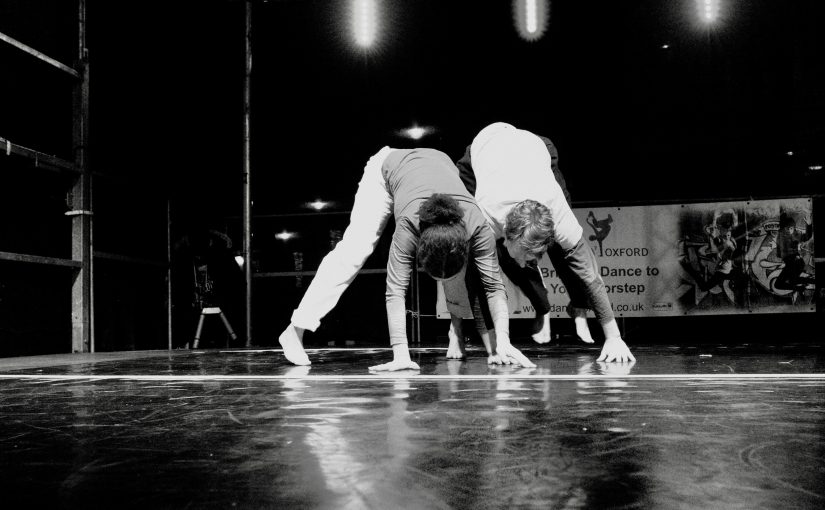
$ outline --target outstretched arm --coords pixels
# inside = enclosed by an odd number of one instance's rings
[[[406,333],[406,319],[405,296],[409,283],[410,275],[414,262],[414,255],[417,244],[417,238],[405,223],[399,222],[394,233],[387,268],[386,306],[388,326],[393,353],[393,362],[369,367],[371,371],[392,371],[408,369],[420,369],[419,365],[411,360]]]
[[[491,230],[485,226],[477,230],[474,235],[471,246],[471,250],[487,299],[496,335],[496,352],[504,363],[513,362],[526,367],[536,367],[533,363],[517,349],[511,345],[509,333],[509,313],[506,294],[498,265],[494,238]]]

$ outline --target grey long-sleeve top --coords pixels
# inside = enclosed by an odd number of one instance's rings
[[[405,298],[420,236],[418,211],[422,202],[435,193],[447,194],[457,200],[463,212],[469,246],[469,262],[476,265],[488,300],[498,297],[506,298],[505,289],[500,276],[493,233],[472,196],[466,190],[459,177],[457,168],[446,154],[433,149],[400,149],[392,152],[385,160],[382,170],[394,203],[395,228],[389,254],[386,285],[386,304],[391,345],[407,343],[405,316]]]

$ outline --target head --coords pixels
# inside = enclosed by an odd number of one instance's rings
[[[440,194],[434,194],[422,203],[419,210],[420,236],[418,251],[419,260],[424,270],[432,277],[438,279],[448,279],[458,274],[466,263],[468,255],[468,245],[466,229],[463,220],[463,213],[457,201],[448,195]]]
[[[796,224],[794,218],[790,216],[783,215],[780,220],[780,229],[787,234],[793,234],[795,230]]]
[[[539,202],[528,199],[516,204],[507,215],[505,230],[505,245],[511,257],[522,267],[529,263],[536,263],[542,256],[555,242],[555,236],[554,225],[548,208]]]

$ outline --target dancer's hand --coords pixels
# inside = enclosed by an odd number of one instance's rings
[[[488,358],[487,363],[489,365],[500,365],[505,364],[500,355],[494,353],[492,354],[488,354]]]
[[[637,361],[624,341],[619,337],[613,337],[611,338],[607,338],[604,345],[600,356],[596,361],[611,362],[624,362]]]
[[[504,364],[510,364],[514,363],[526,368],[534,368],[537,366],[517,349],[508,342],[505,344],[499,343],[496,348],[496,352],[500,357]]]

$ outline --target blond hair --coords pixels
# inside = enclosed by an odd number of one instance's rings
[[[517,243],[526,252],[538,258],[555,243],[554,224],[549,209],[539,202],[528,199],[515,205],[506,216],[505,233],[506,240]]]

